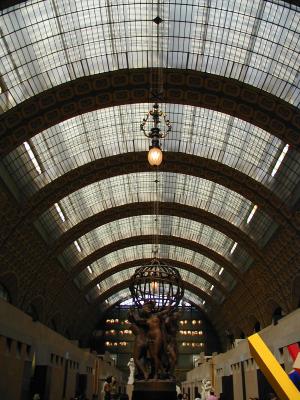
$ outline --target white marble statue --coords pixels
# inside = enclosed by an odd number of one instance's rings
[[[202,380],[201,391],[201,399],[207,399],[210,393],[210,390],[212,390],[212,385],[210,380],[205,378],[205,379]]]
[[[130,374],[128,380],[128,384],[133,384],[134,382],[135,365],[133,357],[132,359],[131,357],[127,365],[128,366],[130,370]]]

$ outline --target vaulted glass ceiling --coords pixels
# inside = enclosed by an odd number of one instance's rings
[[[237,193],[211,181],[193,176],[168,172],[158,172],[157,195],[156,191],[156,174],[152,171],[122,175],[100,181],[82,188],[72,193],[61,200],[59,204],[67,219],[63,223],[54,206],[43,214],[39,219],[45,228],[49,238],[56,238],[69,229],[87,218],[109,208],[115,207],[129,203],[154,201],[173,202],[206,210],[219,216],[247,233],[258,242],[263,239],[270,229],[274,230],[274,222],[264,213],[259,208],[249,225],[246,221],[253,207],[253,203]]]
[[[88,113],[69,119],[50,128],[33,137],[30,141],[30,145],[38,160],[42,173],[37,172],[29,156],[24,144],[12,152],[4,159],[4,163],[25,195],[29,196],[58,177],[73,169],[92,161],[118,154],[148,150],[149,141],[140,130],[140,125],[148,110],[152,108],[152,104],[145,103],[111,107]],[[300,162],[298,155],[291,148],[283,163],[282,168],[289,169],[283,180],[282,174],[271,175],[276,162],[285,145],[282,141],[265,131],[247,122],[216,111],[183,105],[162,103],[160,108],[165,111],[172,124],[172,131],[162,145],[164,151],[181,152],[211,159],[225,164],[242,172],[273,190],[285,201],[299,182]]]
[[[124,289],[123,289],[107,298],[107,303],[111,305],[115,304],[121,301],[127,301],[125,300],[131,297],[131,296],[130,292],[128,288]],[[186,289],[185,290],[183,301],[190,301],[196,305],[201,306],[202,304],[201,298],[200,298],[193,293]]]
[[[162,235],[171,236],[175,238],[183,238],[205,246],[213,250],[229,260],[232,258],[230,254],[234,241],[222,233],[204,224],[183,218],[167,215],[157,216],[157,222],[154,222],[155,215],[140,215],[127,218],[119,219],[95,229],[76,240],[82,252],[79,252],[73,242],[62,254],[65,259],[68,260],[68,265],[74,265],[90,254],[107,245],[123,239],[133,237],[138,238],[143,235],[149,235],[153,237],[156,235]],[[249,254],[240,247],[235,257],[236,267],[242,270],[249,260]]]
[[[104,293],[108,290],[114,286],[131,278],[135,271],[137,267],[132,267],[112,275],[106,279],[101,282],[98,287],[96,286],[88,292],[88,297],[91,302],[96,299],[100,294]],[[223,301],[224,297],[220,291],[214,287],[211,291],[211,283],[198,276],[191,272],[182,269],[178,269],[183,280],[197,287],[204,291],[207,295],[212,296],[214,300],[218,302]]]
[[[99,275],[123,263],[146,258],[149,259],[153,258],[154,252],[153,254],[154,246],[151,244],[142,244],[128,247],[114,251],[90,264],[88,269],[87,267],[76,277],[75,281],[80,288],[83,288]],[[200,269],[213,277],[222,283],[225,287],[230,288],[235,283],[231,276],[225,269],[220,275],[221,266],[210,259],[201,254],[185,248],[178,246],[158,244],[158,250],[157,257],[159,258],[170,259],[188,264]]]
[[[279,0],[255,0],[251,1],[231,0],[224,2],[218,0],[177,2],[170,0],[155,4],[140,0],[113,0],[109,2],[90,0],[72,1],[31,0],[1,11],[1,39],[0,52],[3,90],[0,107],[5,110],[32,96],[52,87],[79,77],[125,68],[160,67],[198,70],[239,80],[271,93],[298,107],[300,102],[299,83],[299,33],[300,27],[299,8]],[[158,16],[164,21],[158,25],[151,21]],[[157,42],[157,30],[160,34]]]
[[[83,1],[28,0],[20,4],[0,11],[1,24],[0,37],[0,112],[4,112],[29,98],[57,85],[85,76],[121,69],[162,67],[185,70],[189,69],[236,79],[268,92],[299,108],[300,102],[299,48],[300,40],[300,8],[279,0],[255,0],[251,2],[232,0],[226,2],[189,0],[184,3],[168,0],[159,5],[139,0]],[[64,221],[54,205],[39,218],[49,244],[87,218],[107,209],[125,204],[149,201],[171,202],[197,207],[217,215],[245,232],[262,247],[278,226],[259,207],[250,223],[246,221],[255,205],[239,194],[211,181],[181,174],[145,172],[118,176],[86,186],[59,201]],[[13,151],[2,162],[25,199],[68,171],[92,161],[118,154],[148,150],[149,141],[141,135],[139,124],[151,105],[146,103],[113,107],[75,117],[47,129]],[[240,171],[268,188],[289,205],[299,182],[300,158],[290,147],[280,170],[273,176],[274,168],[286,144],[263,130],[236,118],[210,110],[175,104],[161,104],[173,126],[172,132],[162,144],[165,151],[191,154],[217,161]],[[97,228],[77,239],[77,247],[73,243],[58,257],[69,271],[93,251],[114,241],[144,234],[155,234],[150,214],[118,220]],[[159,218],[159,234],[178,236],[203,244],[221,254],[243,273],[253,261],[239,244],[232,255],[234,240],[208,226],[193,221],[165,215]],[[101,273],[122,263],[153,256],[153,244],[142,244],[117,250],[99,259],[84,269],[75,280],[80,288],[87,291],[87,285]],[[236,282],[228,272],[207,257],[186,248],[159,244],[159,257],[172,259],[189,264],[206,272],[230,290]],[[92,300],[111,287],[129,278],[134,268],[111,275],[90,291],[88,296]],[[220,303],[224,297],[216,287],[212,290],[209,282],[192,273],[182,270],[183,278],[200,288]],[[38,168],[33,163],[28,152],[29,145],[37,160]],[[113,301],[129,291],[124,290],[108,300]],[[164,21],[157,26],[152,20],[158,16]],[[195,295],[187,292],[189,297],[199,301]]]

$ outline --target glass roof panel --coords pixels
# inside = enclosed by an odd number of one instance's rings
[[[120,291],[107,298],[107,302],[110,306],[120,301],[131,298],[131,294],[129,289],[127,288]],[[202,305],[202,299],[197,296],[193,293],[186,289],[185,288],[184,296],[184,300],[189,302],[190,301],[193,303],[197,305]]]
[[[77,284],[81,289],[85,286],[99,275],[104,272],[123,263],[140,259],[146,258],[148,259],[153,257],[154,246],[150,244],[142,244],[121,249],[114,251],[90,264],[91,273],[87,268],[78,275],[76,279]],[[232,285],[232,276],[225,271],[221,276],[219,273],[221,266],[201,254],[185,248],[177,246],[158,244],[158,250],[157,257],[159,258],[170,259],[192,265],[202,270],[219,281],[229,289]]]
[[[30,144],[38,160],[42,173],[37,172],[23,144],[4,158],[4,164],[23,194],[28,197],[52,181],[71,170],[98,159],[129,152],[146,151],[149,145],[149,141],[140,130],[140,124],[147,112],[152,108],[152,104],[134,104],[108,108],[88,113],[69,119],[42,132],[31,139]],[[215,160],[240,171],[268,187],[275,190],[277,195],[283,199],[287,199],[299,182],[300,168],[300,159],[297,152],[290,150],[283,162],[282,168],[286,169],[283,180],[282,174],[277,173],[273,178],[271,174],[275,164],[285,144],[279,139],[247,122],[222,113],[206,109],[176,104],[162,104],[161,109],[166,112],[172,124],[172,131],[162,143],[163,151],[181,152]]]
[[[99,295],[105,292],[114,286],[131,278],[135,271],[137,267],[133,267],[126,270],[117,273],[112,275],[108,278],[99,283],[99,287],[95,286],[88,294],[88,298],[92,301],[96,299]],[[193,285],[202,290],[219,302],[223,300],[224,297],[217,288],[210,290],[211,286],[209,282],[198,276],[190,272],[179,269],[179,271],[183,280]]]
[[[252,203],[239,194],[211,181],[193,176],[168,172],[158,172],[157,178],[159,182],[156,196],[156,172],[144,172],[117,176],[103,180],[87,186],[62,199],[59,204],[67,219],[63,222],[54,206],[44,213],[39,219],[45,229],[50,240],[56,238],[69,229],[87,218],[109,208],[115,207],[130,203],[151,201],[172,202],[203,209],[215,214],[248,233],[252,238],[258,242],[263,238],[270,229],[273,221],[263,212],[259,209],[255,216],[255,223],[246,224],[246,220],[253,207]]]
[[[61,2],[46,0],[29,0],[0,12],[2,33],[0,41],[1,77],[6,90],[0,95],[1,99],[0,108],[5,110],[36,94],[63,83],[80,77],[125,68],[163,67],[198,70],[239,80],[269,92],[297,106],[300,102],[299,83],[299,38],[300,26],[299,7],[280,1],[254,0],[250,2],[239,0],[201,2],[197,1],[179,2],[172,0],[165,1],[156,6],[143,0],[113,0],[109,2],[90,0],[78,2],[67,0]],[[164,20],[158,26],[151,21],[158,15]]]
[[[167,215],[158,216],[156,222],[153,221],[157,218],[153,215],[140,215],[127,218],[115,220],[114,222],[103,225],[89,232],[77,240],[82,251],[78,251],[73,243],[61,254],[68,260],[68,265],[75,265],[80,260],[104,246],[111,244],[123,239],[133,237],[138,237],[142,235],[163,235],[187,239],[205,246],[215,251],[229,260],[231,259],[230,251],[234,243],[229,237],[207,225],[183,218]],[[241,267],[247,263],[248,259],[248,254],[240,248],[239,254],[239,258],[234,261]]]

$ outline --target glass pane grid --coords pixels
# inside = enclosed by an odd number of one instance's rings
[[[62,199],[59,203],[66,215],[66,222],[60,222],[70,228],[83,220],[108,208],[115,207],[134,202],[147,202],[151,201],[174,202],[203,209],[215,214],[237,226],[241,226],[251,206],[251,202],[232,190],[208,180],[188,175],[172,173],[159,172],[157,188],[158,195],[156,197],[156,178],[155,173],[149,172],[137,173],[118,176],[100,181],[82,188]],[[49,228],[49,230],[56,229],[58,218]],[[41,219],[50,212],[46,211],[42,216]]]
[[[23,144],[4,158],[4,164],[18,186],[26,196],[30,196],[44,186],[69,171],[96,160],[114,155],[147,150],[149,142],[140,131],[140,124],[147,111],[152,108],[152,104],[134,104],[117,107],[112,107],[88,113],[69,119],[42,132],[31,139],[30,144],[38,158],[42,170],[41,174],[36,172]],[[272,177],[271,172],[284,146],[283,142],[265,131],[237,118],[211,110],[175,104],[162,104],[161,109],[165,111],[172,124],[172,131],[166,139],[162,141],[163,151],[181,152],[214,160],[229,166],[242,172],[271,189],[280,178],[280,174]],[[275,192],[284,200],[288,197],[299,181],[300,165],[299,155],[290,151],[288,167],[286,158],[283,164],[286,170],[280,190]]]
[[[130,279],[134,273],[137,267],[133,267],[126,270],[110,276],[110,277],[104,280],[99,283],[99,287],[95,286],[88,294],[89,299],[94,300],[101,294],[120,283]],[[180,270],[180,273],[183,280],[195,286],[216,299],[221,300],[222,296],[218,293],[218,289],[214,288],[213,292],[210,290],[211,284],[207,281],[200,277],[188,271]]]
[[[78,253],[73,243],[63,252],[63,256],[73,265],[83,258],[103,247],[126,238],[137,237],[144,235],[149,235],[153,237],[157,234],[179,238],[183,238],[205,246],[211,249],[229,259],[229,251],[234,243],[229,237],[207,225],[183,218],[167,215],[159,215],[155,223],[155,215],[141,215],[117,220],[94,229],[78,239],[82,249],[82,253]]]
[[[58,2],[32,0],[9,8],[0,12],[3,33],[0,54],[3,63],[2,74],[7,93],[2,93],[0,106],[2,110],[12,107],[30,97],[59,84],[84,76],[125,68],[161,67],[187,69],[192,69],[237,79],[271,93],[298,107],[300,102],[298,69],[299,29],[299,8],[284,2],[257,0],[250,2],[237,0],[204,2],[192,1],[180,3],[171,0],[163,2],[158,9],[151,4],[140,0],[115,0],[108,3],[88,0],[75,4],[73,0]],[[160,38],[157,45],[157,26],[151,21],[159,14],[164,22],[158,26]]]
[[[87,269],[81,272],[77,278],[80,287],[82,288],[88,284],[95,276],[99,275],[108,270],[115,267],[120,264],[127,262],[145,258],[149,259],[154,256],[153,249],[154,251],[154,246],[150,244],[143,244],[129,247],[112,252],[105,256],[97,260],[90,265],[94,275],[91,275]],[[231,286],[232,276],[228,276],[228,281],[226,281],[219,274],[220,268],[222,267],[210,259],[199,253],[196,253],[188,249],[176,246],[159,244],[157,257],[160,258],[171,259],[175,261],[183,262],[194,266],[202,270],[224,284],[227,287]]]

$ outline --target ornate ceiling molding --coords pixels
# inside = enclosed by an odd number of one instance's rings
[[[149,83],[152,74],[156,73],[156,69],[124,69],[77,79],[48,90],[25,101],[19,105],[9,110],[0,116],[0,152],[3,156],[38,133],[62,121],[84,113],[107,107],[127,104],[149,102]],[[169,103],[175,103],[207,108],[225,113],[249,122],[267,131],[287,143],[291,144],[295,149],[300,150],[300,110],[270,94],[251,86],[232,79],[189,70],[163,69],[163,75],[166,83],[163,101]]]

